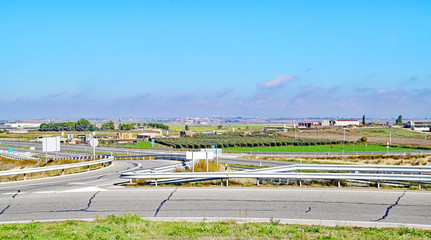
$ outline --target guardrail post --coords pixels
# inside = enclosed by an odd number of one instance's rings
[[[419,185],[418,188],[421,189],[421,181],[419,181]],[[421,175],[421,172],[419,172],[419,175]]]
[[[338,188],[340,188],[340,179],[338,179]],[[339,175],[339,170],[338,173]],[[338,177],[339,177],[339,176],[338,175]]]
[[[380,180],[377,180],[377,187],[380,188]],[[380,171],[377,171],[377,175],[379,172]]]
[[[259,179],[256,179],[256,183],[258,187],[259,185]]]
[[[302,186],[302,181],[300,177],[299,180],[299,186]],[[301,172],[299,169],[299,174]]]
[[[228,177],[227,179],[226,177],[226,187],[228,187],[229,181]]]
[[[62,169],[62,175],[64,175],[65,169]]]
[[[155,182],[155,186],[157,187],[158,186],[158,182],[156,177]]]
[[[28,174],[24,173],[24,180],[26,180],[26,175]]]
[[[90,171],[90,165],[88,165],[87,170],[88,171]]]

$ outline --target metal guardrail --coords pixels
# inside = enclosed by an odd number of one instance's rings
[[[374,165],[338,165],[300,164],[295,165],[291,165],[268,168],[236,172],[205,172],[183,173],[125,172],[120,175],[121,178],[132,179],[155,179],[156,186],[158,179],[164,179],[168,178],[169,181],[161,181],[163,182],[176,182],[199,181],[213,179],[246,178],[267,179],[318,179],[372,180],[408,181],[413,182],[431,182],[431,175],[421,173],[431,173],[431,166],[396,166]],[[305,173],[300,171],[328,171],[323,173]],[[378,186],[380,185],[378,181]]]
[[[107,157],[106,159],[76,163],[51,166],[45,167],[32,168],[24,169],[12,170],[0,171],[0,176],[4,176],[19,175],[24,174],[24,180],[26,180],[26,175],[30,173],[33,173],[51,171],[62,170],[62,174],[64,174],[64,170],[66,169],[82,167],[86,167],[87,166],[89,171],[89,167],[92,165],[102,164],[102,166],[106,163],[111,164],[114,159],[113,157]]]
[[[278,178],[286,179],[284,178],[295,179],[341,179],[354,180],[358,179],[363,180],[381,180],[404,181],[422,181],[426,182],[431,181],[431,175],[409,174],[371,174],[349,173],[300,173],[296,172],[280,173],[270,173],[248,172],[245,173],[241,172],[195,172],[193,173],[146,173],[132,176],[128,175],[121,175],[122,178],[144,179],[153,178],[151,179],[168,178],[211,178],[215,179],[230,178]]]
[[[0,156],[3,157],[16,160],[39,160],[38,158],[34,158],[34,157],[22,155],[11,153],[5,152],[7,153],[3,152],[0,152]]]

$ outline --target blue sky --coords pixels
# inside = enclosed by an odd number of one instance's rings
[[[359,117],[365,114],[370,117],[395,117],[399,115],[414,118],[431,117],[431,1],[111,1],[1,1],[0,6],[0,77],[3,91],[0,97],[0,119],[34,118],[125,117],[228,116],[273,117]]]

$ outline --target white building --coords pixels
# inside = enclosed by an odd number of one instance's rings
[[[343,120],[334,120],[334,126],[359,126],[360,124],[359,125],[359,120],[352,120],[354,119],[347,120],[341,119]]]
[[[342,119],[338,120],[323,120],[322,122],[322,126],[358,126],[360,125],[359,120],[349,119]]]

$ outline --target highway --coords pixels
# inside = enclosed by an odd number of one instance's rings
[[[187,187],[183,188],[161,187],[125,187],[121,185],[126,181],[118,178],[118,172],[139,167],[148,168],[172,164],[173,161],[149,160],[141,161],[114,161],[114,165],[103,169],[79,174],[18,182],[0,184],[0,223],[37,220],[88,219],[111,214],[137,213],[149,219],[171,220],[210,219],[250,219],[254,221],[267,221],[271,218],[278,219],[288,223],[307,223],[331,225],[382,226],[395,226],[401,224],[414,224],[409,226],[431,229],[431,191],[409,191],[374,189],[286,187],[249,187],[245,188],[216,186],[210,187]]]

